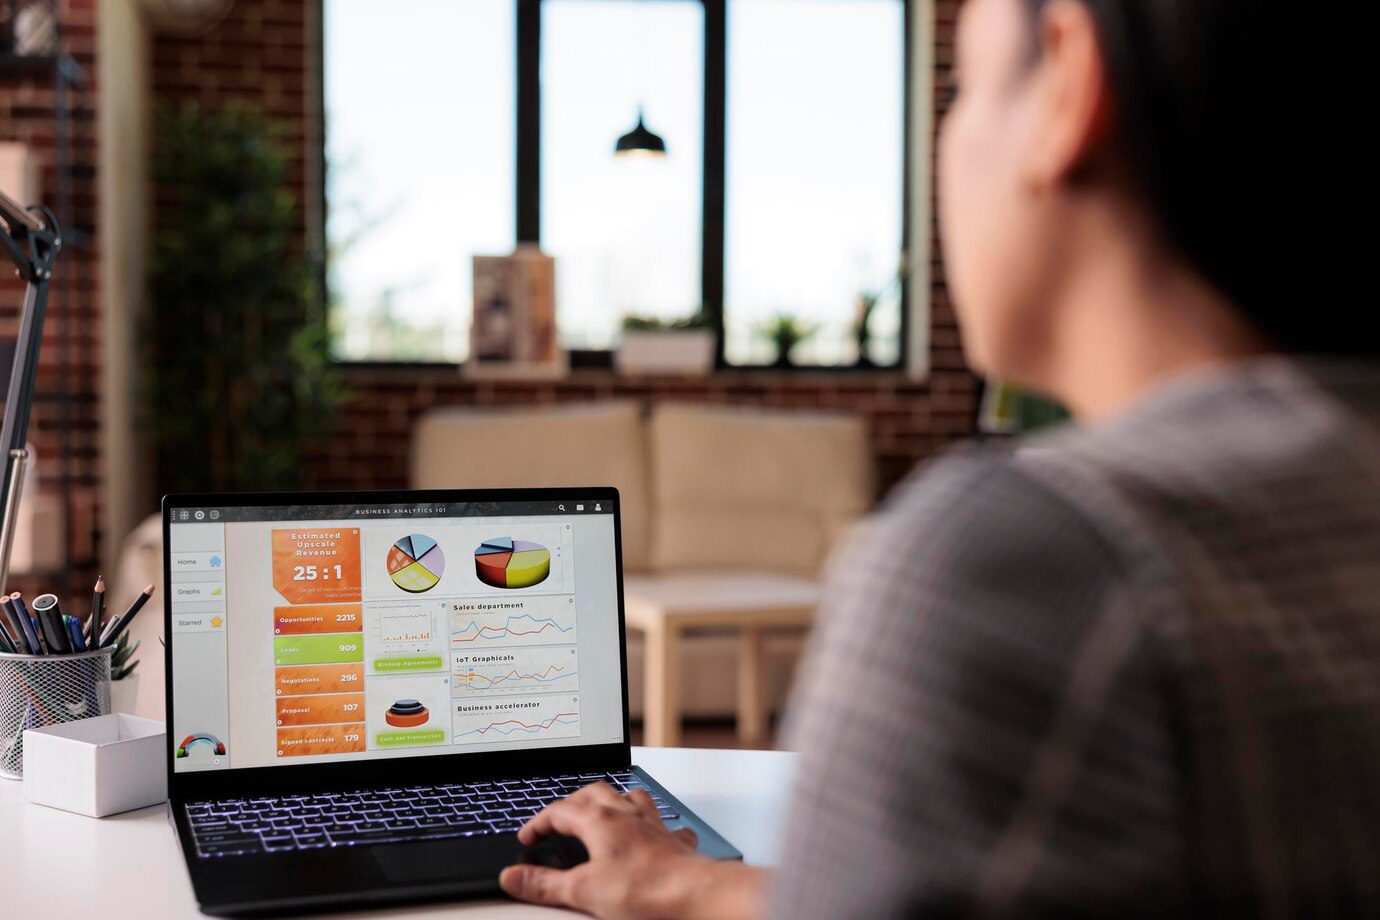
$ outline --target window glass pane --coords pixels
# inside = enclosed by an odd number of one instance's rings
[[[515,9],[513,0],[410,0],[395,4],[364,0],[324,0],[324,83],[326,113],[328,281],[336,354],[350,360],[461,360],[465,357],[472,304],[471,257],[475,254],[507,254],[514,246],[515,99]]]
[[[606,347],[613,343],[622,316],[633,314],[679,317],[694,313],[699,307],[703,141],[703,7],[694,0],[549,0],[543,4],[542,45],[542,172],[541,231],[543,250],[556,257],[558,321],[564,345],[571,347]],[[665,140],[666,157],[614,157],[615,142],[635,125],[640,105],[645,108],[646,126]]]
[[[860,298],[868,292],[882,295],[870,325],[875,341],[870,357],[881,365],[897,361],[900,322],[898,273],[901,259],[904,104],[904,12],[902,0],[729,0],[725,304],[726,350],[730,363],[763,363],[774,358],[774,349],[757,331],[777,313],[787,313],[819,326],[818,332],[793,353],[798,363],[849,364],[857,359],[855,328]]]

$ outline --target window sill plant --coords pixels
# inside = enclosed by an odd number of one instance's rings
[[[701,312],[686,318],[670,321],[652,317],[628,316],[623,320],[621,340],[614,356],[616,369],[623,374],[663,374],[706,375],[713,369],[716,343],[714,332]]]

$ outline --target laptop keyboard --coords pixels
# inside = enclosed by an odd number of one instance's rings
[[[204,858],[487,835],[513,832],[546,805],[592,782],[605,781],[618,790],[645,789],[652,797],[663,820],[674,820],[679,814],[631,773],[592,773],[546,778],[408,787],[325,794],[262,797],[195,802],[185,806],[197,854]]]

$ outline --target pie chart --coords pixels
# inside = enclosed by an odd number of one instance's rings
[[[513,589],[531,587],[544,581],[550,575],[550,552],[546,547],[529,541],[515,540],[510,537],[497,537],[484,541],[475,551],[476,576],[484,583],[496,588]]]
[[[444,573],[445,561],[441,548],[433,538],[419,534],[412,534],[397,541],[389,551],[387,559],[387,570],[392,580],[399,588],[410,593],[423,593],[436,586]]]

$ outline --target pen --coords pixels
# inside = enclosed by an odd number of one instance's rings
[[[0,597],[0,611],[9,618],[12,636],[16,639],[15,646],[19,653],[35,655],[39,653],[36,643],[30,639],[28,631],[21,627],[21,624],[26,622],[26,618],[20,616],[13,606],[12,600],[8,597]]]
[[[31,654],[37,655],[45,654],[41,640],[31,621],[27,608],[20,593],[16,592],[9,596],[15,618],[19,621]]]
[[[115,641],[145,604],[155,590],[153,584],[149,584],[136,598],[127,611],[112,622],[101,637],[98,647],[104,647]]]
[[[19,644],[9,630],[9,621],[5,615],[0,615],[0,641],[3,641],[7,651],[12,653],[19,649]]]
[[[98,574],[98,579],[94,588],[90,620],[88,621],[86,635],[98,641],[103,627],[101,622],[105,598],[105,584],[102,576]]]
[[[0,629],[0,653],[11,654],[15,652],[14,648],[7,639],[8,631]]]
[[[12,644],[19,654],[29,654],[30,650],[26,635],[19,625],[19,619],[12,608],[12,604],[8,596],[0,596],[0,620],[4,620],[7,625]]]
[[[14,619],[9,600],[8,595],[0,596],[0,622],[3,622],[7,629],[14,635],[14,631],[17,627],[17,623]],[[22,632],[18,637],[22,641]]]
[[[88,650],[82,635],[81,622],[74,617],[66,617],[65,621],[71,646],[74,652],[84,652]]]
[[[69,635],[64,623],[58,598],[54,594],[46,593],[35,598],[32,609],[42,627],[43,635],[50,652],[54,654],[69,654],[72,650]]]

